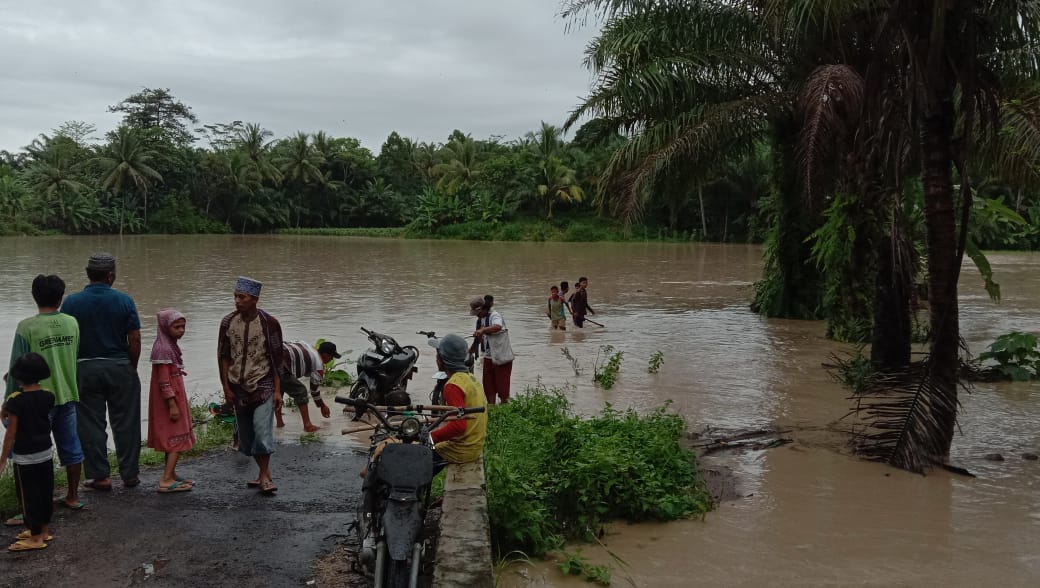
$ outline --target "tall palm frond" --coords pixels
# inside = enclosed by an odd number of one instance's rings
[[[802,119],[798,150],[798,158],[803,175],[806,194],[811,201],[816,192],[814,184],[820,175],[821,162],[832,157],[835,152],[842,153],[849,151],[846,141],[855,134],[864,102],[864,80],[860,74],[846,64],[819,66],[807,79],[797,100],[798,109]]]
[[[870,459],[880,461],[916,473],[924,473],[933,466],[944,465],[948,447],[944,441],[946,429],[955,417],[959,404],[956,396],[945,393],[942,386],[932,378],[928,360],[910,365],[905,371],[877,373],[867,389],[856,392],[851,398],[855,404],[852,414],[857,414],[867,422],[858,427],[853,442],[856,452]]]
[[[724,103],[702,105],[666,121],[651,125],[619,148],[607,164],[603,175],[614,180],[606,189],[615,191],[615,196],[610,206],[616,217],[630,221],[638,219],[643,208],[644,200],[660,177],[673,165],[689,166],[695,162],[702,181],[706,181],[729,160],[728,155],[747,154],[753,149],[756,140],[766,131],[770,112],[782,105],[785,95],[761,95]]]

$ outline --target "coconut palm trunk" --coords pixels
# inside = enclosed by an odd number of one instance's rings
[[[957,264],[958,241],[957,237],[952,174],[952,148],[953,112],[952,101],[947,97],[925,114],[921,124],[922,176],[924,192],[924,214],[927,233],[926,243],[927,247],[931,341],[929,361],[929,375],[936,388],[945,398],[933,406],[944,412],[952,410],[951,414],[934,414],[935,421],[943,424],[936,446],[944,449],[943,459],[948,455],[954,432],[956,409],[959,338],[959,325],[957,287],[960,269]]]

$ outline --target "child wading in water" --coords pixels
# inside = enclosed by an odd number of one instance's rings
[[[53,512],[54,469],[49,414],[54,405],[54,394],[40,387],[39,382],[50,377],[50,369],[42,355],[30,352],[17,359],[11,368],[10,375],[19,387],[6,401],[0,415],[9,420],[0,457],[0,474],[6,469],[9,454],[13,462],[17,496],[21,507],[26,530],[17,535],[15,542],[8,547],[9,551],[26,551],[46,548],[52,538],[48,529]]]
[[[550,296],[548,300],[548,311],[547,315],[550,320],[553,329],[566,330],[566,321],[564,313],[564,306],[565,302],[557,286],[553,285],[550,291]]]
[[[165,493],[188,491],[192,489],[194,481],[180,478],[175,469],[180,453],[192,449],[195,440],[185,386],[182,355],[178,342],[184,335],[186,328],[186,317],[178,310],[168,309],[157,313],[157,337],[151,352],[152,371],[149,398],[148,447],[166,453],[165,468],[158,486],[158,492]]]

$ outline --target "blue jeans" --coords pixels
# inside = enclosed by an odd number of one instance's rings
[[[65,467],[82,463],[84,461],[84,457],[77,429],[77,422],[76,401],[71,401],[65,404],[54,407],[49,413],[55,445],[57,449],[60,465]]]

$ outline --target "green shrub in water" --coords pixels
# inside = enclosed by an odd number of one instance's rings
[[[693,452],[682,445],[686,427],[681,417],[662,408],[642,417],[633,411],[619,411],[608,405],[598,416],[583,419],[571,415],[569,403],[560,390],[538,386],[490,412],[485,454],[489,515],[494,546],[499,554],[519,550],[538,557],[561,546],[568,539],[587,539],[594,536],[605,522],[612,519],[640,520],[672,520],[706,512],[712,502],[697,476]]]
[[[998,363],[997,369],[1006,377],[1014,381],[1025,381],[1040,378],[1040,349],[1038,349],[1038,339],[1036,335],[1014,331],[1000,336],[989,346],[989,350],[979,355],[979,361],[994,360]]]

